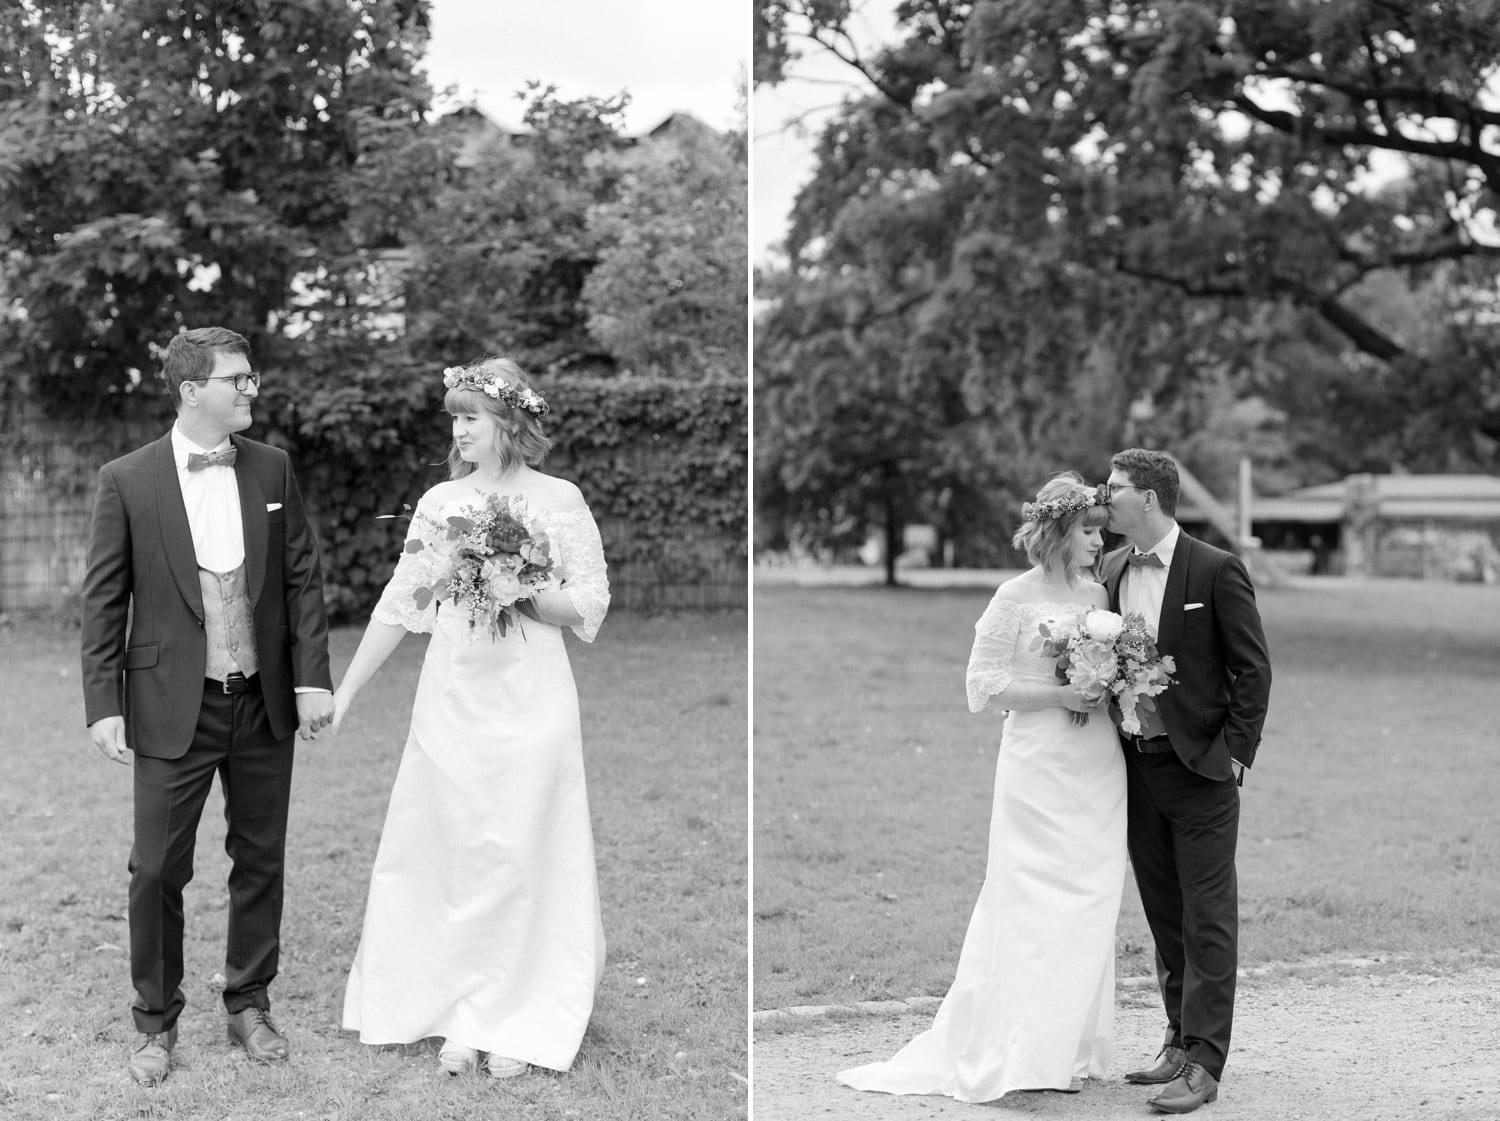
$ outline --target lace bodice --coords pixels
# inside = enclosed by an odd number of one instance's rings
[[[1003,691],[1015,681],[1056,682],[1055,660],[1033,645],[1039,634],[1038,627],[1043,621],[1075,618],[1097,605],[1058,602],[1020,603],[1002,597],[997,593],[975,625],[975,638],[966,674],[966,688],[970,712],[977,713],[984,709],[990,697]]]
[[[599,530],[589,510],[555,511],[532,505],[529,520],[533,518],[547,531],[555,550],[555,568],[562,581],[562,589],[584,620],[571,628],[583,641],[592,642],[607,612],[610,597],[606,565]],[[402,552],[394,572],[372,614],[374,620],[403,627],[418,634],[432,632],[440,606],[435,602],[418,609],[412,595],[415,589],[436,579],[437,562],[431,549],[414,553]],[[418,504],[417,512],[438,519],[477,502],[472,494],[442,502],[433,502],[430,490]],[[406,536],[408,541],[419,532],[415,516]]]

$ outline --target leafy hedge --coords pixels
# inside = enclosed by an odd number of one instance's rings
[[[651,607],[666,601],[665,588],[708,581],[725,585],[729,601],[742,598],[746,557],[747,466],[746,387],[740,382],[716,380],[687,383],[663,378],[553,376],[538,383],[553,407],[546,427],[557,443],[545,469],[579,484],[600,524],[617,606]],[[448,425],[431,371],[425,367],[404,378],[385,371],[354,369],[296,384],[268,380],[254,434],[291,451],[305,499],[322,543],[326,597],[334,619],[363,619],[374,604],[394,565],[406,523],[380,515],[398,514],[447,474]]]

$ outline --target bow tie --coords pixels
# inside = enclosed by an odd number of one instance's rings
[[[1127,564],[1133,567],[1147,567],[1164,568],[1162,560],[1155,553],[1139,553],[1132,550],[1127,556]]]
[[[237,450],[232,446],[223,450],[207,453],[190,452],[188,459],[188,471],[198,471],[211,466],[226,466],[233,467],[236,461]]]

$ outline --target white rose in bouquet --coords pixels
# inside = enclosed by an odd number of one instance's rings
[[[1125,629],[1125,620],[1118,614],[1100,608],[1088,612],[1084,620],[1084,629],[1092,640],[1105,643],[1113,643]]]

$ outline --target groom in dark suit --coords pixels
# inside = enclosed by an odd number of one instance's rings
[[[168,1076],[183,997],[183,888],[191,878],[197,825],[215,772],[223,791],[231,863],[224,999],[230,1039],[259,1061],[286,1060],[289,1046],[269,1014],[268,987],[278,969],[286,829],[295,733],[309,739],[332,719],[332,698],[318,551],[286,453],[235,434],[249,426],[260,379],[250,366],[246,339],[221,327],[179,333],[166,348],[162,376],[178,412],[173,429],[160,439],[100,469],[83,594],[82,660],[86,713],[91,739],[106,757],[123,764],[133,752],[134,841],[130,858],[129,919],[134,1022],[142,1037],[128,1065],[137,1082],[153,1086]]]
[[[1185,535],[1175,521],[1180,481],[1175,461],[1163,453],[1131,448],[1111,459],[1109,529],[1126,537],[1130,544],[1107,555],[1101,569],[1113,609],[1141,614],[1157,636],[1158,651],[1175,659],[1175,683],[1156,699],[1156,712],[1142,712],[1139,735],[1121,734],[1128,764],[1128,852],[1156,949],[1157,973],[1168,1021],[1164,1047],[1151,1067],[1125,1075],[1130,1082],[1163,1086],[1147,1102],[1164,1113],[1186,1113],[1215,1100],[1229,1048],[1236,978],[1238,917],[1235,860],[1242,774],[1253,762],[1267,710],[1271,678],[1268,652],[1250,578],[1237,556]]]

